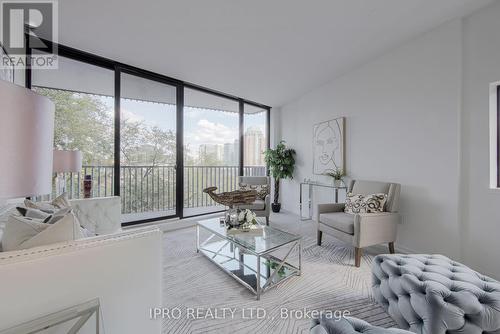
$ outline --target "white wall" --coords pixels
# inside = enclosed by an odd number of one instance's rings
[[[400,211],[404,218],[399,230],[398,243],[401,250],[430,253],[441,253],[459,260],[484,273],[500,278],[500,265],[491,266],[492,255],[500,253],[500,245],[492,246],[500,232],[500,212],[494,207],[500,196],[500,192],[489,190],[488,102],[489,83],[500,80],[500,3],[481,10],[464,20],[458,19],[447,23],[369,63],[282,107],[281,124],[282,138],[297,151],[297,168],[294,181],[283,181],[282,201],[284,209],[298,213],[298,181],[308,177],[327,182],[328,178],[312,175],[312,124],[342,116],[346,116],[347,156],[347,173],[353,178],[399,182],[402,186]],[[315,203],[330,201],[332,195],[322,191],[315,191]],[[469,191],[466,196],[461,190]]]
[[[500,235],[500,190],[489,190],[489,83],[500,81],[500,3],[497,3],[468,17],[464,21],[464,50],[463,63],[464,67],[463,122],[463,183],[464,195],[463,199],[459,204],[464,219],[463,224],[463,240],[462,244],[464,261],[472,265],[479,270],[500,279],[500,263],[497,258],[500,253],[500,243],[497,239]]]
[[[461,47],[459,29],[460,21],[454,21],[303,97],[282,109],[282,134],[287,143],[297,150],[297,166],[296,181],[283,184],[283,204],[285,209],[298,211],[298,181],[312,175],[312,124],[340,116],[346,116],[346,139],[347,173],[354,178],[400,182],[403,186],[401,201],[401,212],[405,218],[400,230],[398,243],[406,248],[423,251],[444,253],[454,256],[458,255],[458,230],[456,199],[458,188],[458,129],[460,74],[460,60],[459,55]],[[317,193],[316,202],[328,201],[328,197]],[[328,178],[316,177],[326,182]]]

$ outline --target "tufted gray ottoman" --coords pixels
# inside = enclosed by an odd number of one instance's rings
[[[360,333],[371,334],[412,334],[406,330],[396,329],[389,329],[373,326],[366,322],[356,318],[350,317],[342,318],[341,320],[329,319],[324,317],[319,320],[313,320],[311,327],[310,334],[356,334]]]
[[[373,275],[373,287],[376,300],[381,304],[400,327],[416,333],[431,334],[460,333],[468,334],[491,333],[500,333],[500,283],[444,256],[438,255],[397,255],[380,255],[375,257],[372,269]]]

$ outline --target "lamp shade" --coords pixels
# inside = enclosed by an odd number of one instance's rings
[[[75,151],[67,150],[53,150],[53,172],[57,173],[62,172],[80,172],[82,168],[82,152],[74,150]]]
[[[51,193],[51,181],[52,173],[54,118],[55,109],[54,105],[50,100],[35,93],[28,89],[0,80],[0,199],[14,198],[46,194]]]

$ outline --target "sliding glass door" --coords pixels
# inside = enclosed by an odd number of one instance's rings
[[[265,176],[267,171],[264,156],[264,152],[268,146],[268,131],[267,124],[268,110],[248,104],[244,104],[244,126],[243,130],[244,154],[243,165],[244,163],[244,175],[249,176]]]
[[[192,89],[185,89],[184,96],[184,216],[190,216],[219,211],[225,208],[215,202],[202,190],[208,187],[217,187],[217,192],[231,191],[237,189],[237,177],[239,173],[239,156],[240,152],[239,131],[239,102]]]
[[[176,107],[176,87],[157,81],[122,72],[120,83],[120,193],[122,205],[123,221],[127,222],[154,219],[159,217],[176,216],[176,154],[177,150]]]
[[[83,179],[86,177],[92,181],[88,197],[102,197],[114,195],[114,133],[113,129],[114,119],[114,71],[59,56],[59,70],[33,70],[32,77],[32,87],[34,91],[51,99],[55,105],[55,119],[54,148],[60,150],[77,150],[82,152],[83,160],[82,171],[60,173],[58,177],[64,177],[65,191],[69,198],[84,198]],[[55,185],[55,178],[53,178],[53,189],[51,197],[60,196],[60,190]]]

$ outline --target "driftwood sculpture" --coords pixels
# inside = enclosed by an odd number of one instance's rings
[[[240,205],[249,204],[253,203],[256,199],[257,195],[257,190],[238,190],[229,192],[225,192],[217,194],[214,192],[219,188],[215,187],[208,187],[203,190],[203,192],[208,194],[214,201],[220,204],[227,206],[232,209],[236,205]]]

